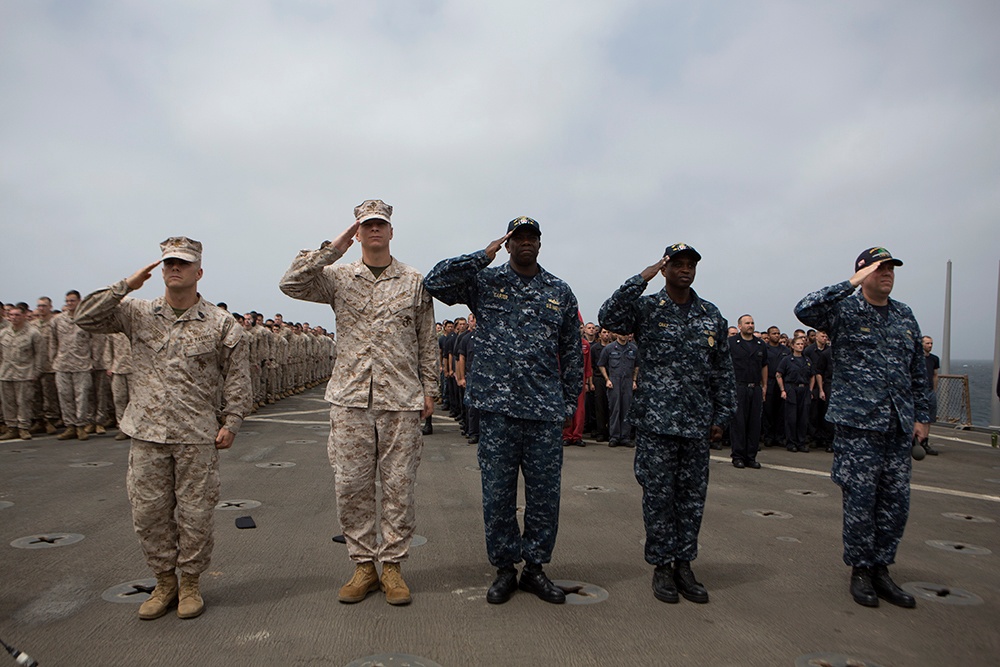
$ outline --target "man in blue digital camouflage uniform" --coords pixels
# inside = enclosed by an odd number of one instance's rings
[[[833,382],[838,389],[830,395],[827,419],[836,426],[831,477],[843,490],[843,520],[844,562],[852,567],[850,591],[857,604],[878,607],[878,597],[901,607],[915,607],[915,599],[896,585],[888,573],[906,524],[909,508],[909,482],[911,474],[911,438],[927,438],[929,415],[926,374],[919,327],[909,307],[888,297],[894,285],[894,268],[903,264],[885,249],[876,246],[861,253],[855,262],[855,274],[848,280],[808,294],[794,309],[799,321],[829,334],[833,351]]]
[[[475,370],[466,376],[466,402],[480,410],[478,457],[482,478],[484,519],[488,558],[499,574],[487,593],[487,602],[497,604],[508,601],[518,587],[552,603],[565,603],[565,593],[548,579],[541,566],[550,561],[558,526],[562,456],[561,429],[576,411],[583,375],[577,300],[568,285],[537,264],[541,233],[537,221],[523,216],[510,222],[505,237],[491,242],[484,250],[440,262],[424,278],[428,293],[446,304],[465,303],[476,317]],[[520,531],[516,515],[518,469],[524,475],[525,493],[524,532]],[[488,268],[502,245],[510,253],[510,261],[499,267]],[[526,561],[519,583],[515,563]]]
[[[691,287],[701,255],[692,247],[681,243],[668,247],[662,259],[626,281],[601,307],[599,317],[601,326],[619,333],[634,333],[639,350],[639,376],[628,419],[637,429],[634,473],[643,490],[643,515],[646,532],[645,560],[655,567],[652,584],[655,598],[664,602],[677,603],[680,595],[693,602],[708,603],[708,591],[695,579],[689,563],[697,557],[697,543],[707,492],[710,454],[708,440],[719,441],[736,405],[734,371],[727,339],[728,325],[715,305],[700,298]],[[652,295],[642,296],[648,284],[659,272],[666,278],[665,288]]]

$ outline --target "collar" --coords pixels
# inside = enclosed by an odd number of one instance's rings
[[[166,301],[164,296],[157,297],[152,303],[152,308],[153,314],[166,318],[170,321],[206,320],[206,302],[202,296],[198,294],[199,299],[196,303],[179,316],[172,320],[169,319],[173,314],[173,308]]]
[[[401,277],[402,271],[400,264],[394,257],[390,256],[390,262],[377,279],[361,258],[350,264],[355,276],[373,283],[383,280],[395,279]]]

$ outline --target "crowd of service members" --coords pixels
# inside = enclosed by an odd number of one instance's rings
[[[40,297],[32,310],[27,303],[5,304],[0,324],[0,403],[3,417],[0,440],[31,439],[33,433],[59,434],[58,440],[87,439],[93,434],[103,434],[118,424],[128,403],[129,376],[132,371],[130,340],[123,334],[91,334],[74,324],[73,314],[81,300],[79,292],[68,291],[62,311],[53,310],[50,297]],[[243,326],[248,344],[254,409],[300,392],[326,380],[330,375],[336,353],[335,339],[323,327],[285,322],[280,314],[269,320],[257,312],[232,315]],[[129,437],[119,432],[114,439],[125,440]]]

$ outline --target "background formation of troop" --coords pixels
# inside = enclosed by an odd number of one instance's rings
[[[54,310],[50,297],[40,297],[32,310],[26,302],[4,304],[4,316],[0,321],[0,402],[3,418],[0,440],[30,439],[32,434],[59,432],[58,439],[88,439],[93,434],[103,434],[120,423],[129,400],[129,379],[133,372],[130,340],[122,333],[103,334],[84,331],[72,319],[81,298],[78,291],[68,291],[62,311]],[[271,319],[253,311],[233,316],[246,332],[254,410],[310,388],[329,378],[336,355],[335,336],[320,326],[285,322],[280,314]],[[129,437],[120,431],[114,439],[126,441]]]

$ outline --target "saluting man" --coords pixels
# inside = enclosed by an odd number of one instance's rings
[[[419,272],[390,255],[392,207],[380,200],[367,200],[354,209],[355,220],[334,242],[324,242],[318,250],[301,250],[280,282],[280,290],[294,299],[330,304],[337,317],[338,355],[324,398],[331,404],[328,452],[333,469],[340,522],[355,572],[337,595],[341,603],[357,603],[381,586],[390,605],[409,605],[412,593],[401,575],[401,562],[407,558],[415,527],[414,483],[422,449],[421,422],[432,414],[438,391],[438,354],[432,301]],[[361,258],[349,264],[335,264],[356,240],[361,243]],[[381,523],[376,531],[376,473],[382,484]],[[380,578],[375,563],[383,565]]]
[[[219,500],[218,450],[231,448],[251,401],[247,343],[241,328],[230,314],[207,301],[197,291],[202,274],[202,244],[183,236],[169,238],[159,245],[163,256],[126,279],[88,295],[77,307],[73,321],[84,330],[97,333],[124,333],[131,343],[133,369],[129,386],[129,398],[119,428],[132,438],[127,481],[135,531],[157,582],[151,597],[138,608],[141,620],[162,617],[175,602],[179,618],[194,618],[202,613],[205,605],[199,589],[199,575],[208,568],[214,544],[214,512]],[[152,301],[124,297],[142,286],[161,262],[166,294]]]
[[[837,388],[830,396],[827,420],[836,425],[831,479],[842,488],[844,516],[843,521],[844,562],[852,568],[850,591],[856,603],[876,608],[879,597],[897,606],[914,608],[915,598],[896,585],[888,574],[908,519],[911,467],[911,438],[926,440],[929,428],[928,384],[919,327],[909,306],[889,297],[894,285],[894,268],[903,264],[884,248],[875,246],[862,252],[855,261],[855,273],[850,279],[808,294],[796,305],[795,314],[802,323],[829,333],[833,351],[833,382]]]
[[[541,267],[536,260],[541,246],[539,223],[530,217],[519,217],[508,223],[506,235],[490,243],[484,250],[442,261],[428,273],[425,283],[431,295],[449,305],[465,303],[476,317],[475,370],[466,377],[466,402],[480,410],[478,456],[481,472],[487,554],[498,575],[486,594],[488,603],[501,604],[509,600],[518,587],[550,603],[565,603],[565,594],[545,574],[542,567],[552,559],[558,525],[562,457],[562,430],[575,414],[584,377],[576,298],[567,284]],[[519,470],[523,474],[525,489],[524,531],[522,535],[516,515]],[[488,268],[502,245],[510,255],[510,260],[497,268]],[[518,582],[516,563],[527,561]]]
[[[698,538],[707,494],[710,455],[709,440],[720,441],[736,404],[734,373],[727,341],[728,325],[715,305],[703,299],[691,288],[701,256],[692,246],[680,243],[667,247],[662,259],[626,281],[601,307],[599,317],[601,326],[621,334],[633,333],[639,349],[638,365],[640,373],[628,420],[637,427],[634,471],[643,489],[643,515],[646,531],[645,558],[654,568],[652,585],[655,598],[663,602],[678,603],[680,594],[691,602],[707,603],[710,597],[704,586],[696,580],[689,563],[697,557]],[[665,277],[665,288],[654,294],[643,297],[643,292],[658,273]]]

